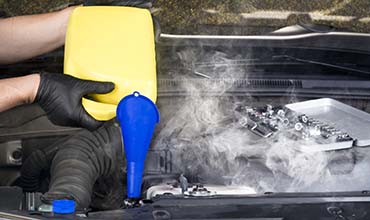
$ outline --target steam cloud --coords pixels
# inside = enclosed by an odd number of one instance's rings
[[[178,108],[170,109],[169,119],[162,127],[156,138],[155,147],[167,146],[171,149],[175,168],[190,178],[203,183],[250,186],[254,188],[259,192],[297,192],[328,191],[352,191],[369,189],[370,183],[368,176],[370,169],[369,153],[364,149],[346,150],[338,152],[306,152],[299,150],[304,143],[290,139],[283,132],[270,139],[258,138],[241,125],[246,116],[239,111],[240,107],[250,106],[253,101],[251,96],[247,94],[235,96],[230,95],[236,80],[248,76],[244,66],[238,64],[244,61],[237,58],[229,59],[224,53],[217,53],[204,62],[192,67],[196,75],[188,76],[181,76],[182,86],[189,95],[185,97]],[[191,55],[179,53],[180,58],[188,60]],[[291,102],[297,101],[293,95]],[[290,89],[288,93],[294,92],[294,88]],[[197,76],[197,80],[189,80]],[[262,106],[269,103],[260,103]]]

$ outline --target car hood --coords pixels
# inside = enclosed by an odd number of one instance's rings
[[[368,9],[370,6],[370,2],[366,0],[348,0],[324,1],[320,0],[306,1],[287,0],[287,1],[272,0],[250,1],[229,1],[231,0],[217,1],[210,0],[204,1],[191,0],[186,2],[179,0],[157,0],[153,2],[152,12],[159,20],[162,25],[162,31],[167,33],[178,34],[194,34],[259,35],[272,32],[283,27],[302,23],[309,24],[323,25],[328,27],[329,29],[334,27],[339,30],[345,30],[353,32],[370,33],[370,13]],[[77,5],[86,2],[82,0],[58,0],[54,1],[42,0],[22,0],[18,1],[0,0],[0,16],[15,16],[20,15],[42,13],[59,10],[70,5]],[[90,0],[94,4],[108,4],[133,2],[125,0]]]

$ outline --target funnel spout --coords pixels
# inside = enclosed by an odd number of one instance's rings
[[[127,190],[128,194],[128,198],[139,198],[140,196],[142,179],[143,171],[144,170],[143,163],[129,162],[127,164],[127,172],[128,178],[127,176],[127,181],[129,181],[127,185],[128,189]]]

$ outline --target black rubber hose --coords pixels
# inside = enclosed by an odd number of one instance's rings
[[[120,165],[118,162],[122,156],[122,143],[120,129],[118,125],[113,121],[107,123],[94,132],[85,130],[64,142],[55,156],[52,162],[50,170],[51,178],[48,192],[42,196],[43,202],[49,202],[59,197],[71,197],[76,201],[78,208],[87,208],[90,204],[94,184],[98,178],[108,176]]]
[[[66,140],[65,137],[54,144],[48,147],[43,149],[39,149],[35,151],[26,159],[21,168],[21,175],[19,181],[15,184],[23,188],[23,191],[28,192],[35,192],[40,190],[41,178],[43,172],[48,172],[50,168],[50,164],[59,148],[59,143],[60,143]]]

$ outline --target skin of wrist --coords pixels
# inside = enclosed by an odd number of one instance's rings
[[[27,76],[25,76],[25,80],[27,80],[27,82],[31,82],[29,87],[27,88],[27,92],[24,101],[24,103],[28,103],[29,104],[34,102],[40,85],[40,74],[38,73],[34,73],[36,74],[31,74]]]
[[[40,74],[33,74],[29,75],[20,77],[8,78],[0,80],[0,89],[1,93],[0,100],[0,112],[7,110],[19,105],[24,104],[28,104],[33,103],[36,97],[40,84]]]

